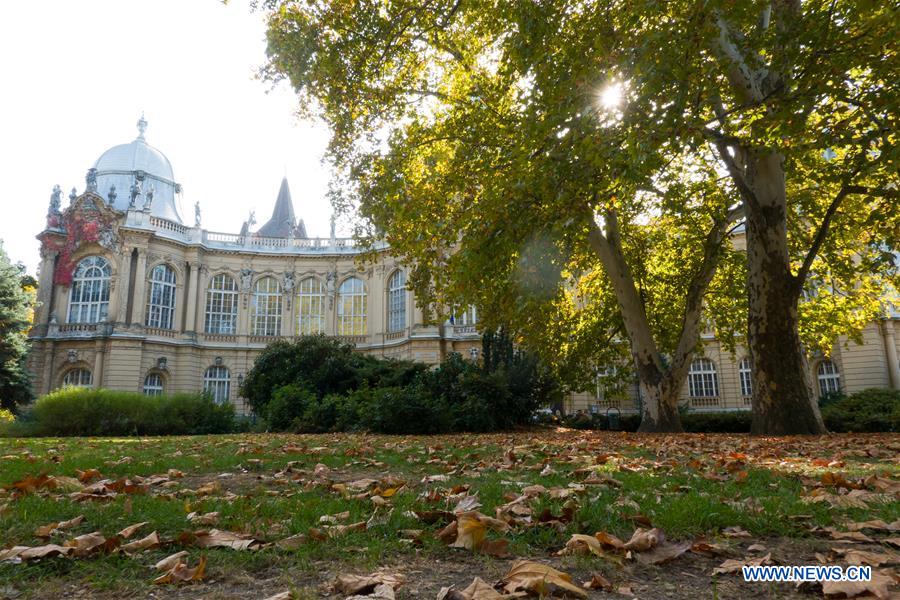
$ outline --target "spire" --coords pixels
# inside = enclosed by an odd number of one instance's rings
[[[145,119],[143,110],[141,116],[137,123],[137,127],[139,131],[139,134],[137,139],[144,140],[144,134],[147,127],[148,123]]]
[[[257,232],[259,236],[268,237],[285,238],[290,237],[294,229],[296,221],[293,205],[288,184],[287,178],[283,177],[280,188],[270,220],[261,227]]]

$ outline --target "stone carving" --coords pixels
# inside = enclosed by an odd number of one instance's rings
[[[284,292],[291,292],[294,288],[295,284],[294,273],[292,272],[284,272],[283,287]]]
[[[114,204],[117,197],[116,188],[115,184],[111,185],[108,191],[108,200],[111,205],[113,205]]]
[[[333,212],[330,218],[330,240],[336,240],[336,217]]]
[[[91,168],[87,171],[86,178],[86,191],[96,193],[97,191],[97,168]]]
[[[252,282],[253,271],[249,268],[241,269],[241,287],[243,292],[249,292],[251,288]]]
[[[337,274],[334,270],[326,274],[326,290],[328,294],[333,294],[335,291],[335,285],[337,277]]]
[[[71,349],[67,351],[67,361],[70,363],[74,363],[78,361],[78,357],[79,355],[78,350]]]
[[[97,242],[103,247],[112,251],[115,248],[117,239],[116,235],[112,228],[105,228],[99,231]]]
[[[130,189],[130,201],[129,208],[135,208],[137,198],[141,197],[143,193],[142,190],[142,184],[141,180],[136,178]]]
[[[149,212],[151,209],[154,197],[155,191],[155,186],[151,183],[145,195],[146,199],[143,208],[143,212]]]
[[[201,211],[199,201],[196,201],[194,206],[195,212],[195,227],[200,227],[201,223]]]
[[[70,203],[74,203],[74,202],[77,198],[77,191],[75,187],[73,187],[69,195]]]
[[[62,192],[61,188],[59,184],[54,186],[51,195],[50,202],[48,212],[48,216],[52,215],[56,215],[60,214],[61,200]]]

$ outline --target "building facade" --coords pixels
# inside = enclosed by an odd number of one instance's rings
[[[329,237],[309,237],[302,219],[297,221],[287,180],[282,181],[270,219],[254,232],[252,214],[237,234],[204,230],[198,203],[192,220],[186,224],[177,204],[181,191],[167,157],[145,141],[146,121],[140,118],[136,140],[108,149],[88,171],[84,191],[72,190],[65,210],[60,186],[54,188],[41,241],[38,306],[31,335],[30,367],[39,396],[64,385],[102,387],[156,394],[207,390],[220,402],[233,402],[240,413],[248,410],[237,388],[259,353],[272,341],[318,332],[351,343],[361,352],[436,364],[453,351],[476,359],[481,345],[474,307],[439,325],[429,324],[406,284],[406,272],[385,246],[376,247],[375,262],[359,262],[362,250],[352,239],[335,237],[333,224]],[[809,375],[818,395],[839,390],[852,392],[871,387],[900,389],[900,314],[892,309],[884,319],[865,328],[862,345],[839,339],[831,357],[813,357]],[[750,407],[750,362],[743,348],[733,355],[722,348],[712,334],[705,334],[703,355],[696,357],[682,393],[684,402],[696,410],[738,410]],[[565,411],[637,410],[640,401],[636,385],[614,384],[610,371],[598,375],[596,388],[569,395]]]
[[[154,394],[208,390],[217,400],[233,402],[241,413],[247,410],[237,388],[262,348],[273,341],[318,332],[354,344],[360,352],[436,364],[451,351],[467,354],[481,345],[472,310],[442,325],[428,325],[406,284],[406,272],[383,246],[376,249],[377,261],[363,265],[358,260],[363,249],[347,238],[327,237],[308,237],[303,220],[297,222],[287,180],[282,181],[271,219],[254,232],[252,215],[237,234],[202,229],[198,204],[191,224],[184,221],[175,198],[182,192],[167,158],[145,140],[146,122],[141,118],[136,140],[107,150],[87,173],[85,191],[72,190],[65,210],[59,185],[53,189],[45,229],[40,235],[39,302],[31,335],[30,365],[38,396],[65,385],[101,387]]]

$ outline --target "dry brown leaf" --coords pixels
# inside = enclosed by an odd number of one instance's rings
[[[0,550],[0,562],[6,561],[19,562],[50,557],[58,555],[64,555],[66,556],[74,554],[75,548],[53,544],[49,544],[35,547],[19,546],[4,550]]]
[[[500,539],[496,540],[487,540],[483,541],[480,547],[479,552],[483,554],[499,558],[503,558],[508,556],[508,549],[509,541],[505,539]]]
[[[600,541],[595,537],[582,534],[572,534],[565,547],[556,554],[563,555],[586,554],[591,553],[602,557],[607,556]]]
[[[83,470],[76,470],[76,475],[79,482],[83,483],[87,483],[95,479],[102,479],[102,476],[98,469],[93,468],[82,471]]]
[[[332,591],[346,595],[366,595],[375,590],[376,586],[385,585],[393,589],[398,588],[404,581],[403,575],[394,573],[381,572],[379,571],[366,576],[362,576],[350,574],[342,574],[336,577],[332,584]]]
[[[154,531],[145,537],[121,546],[119,549],[127,554],[131,554],[137,552],[157,547],[160,545],[161,541],[156,531]]]
[[[196,532],[194,543],[201,548],[220,547],[224,547],[239,550],[255,550],[262,546],[263,542],[249,535],[214,529],[207,532],[203,531]]]
[[[584,583],[583,587],[587,589],[600,589],[608,592],[612,592],[614,588],[611,582],[607,580],[604,576],[598,573],[594,573],[591,580]]]
[[[161,560],[154,565],[154,569],[158,571],[167,571],[171,569],[180,562],[185,562],[180,560],[188,555],[188,551],[180,551]]]
[[[139,529],[144,526],[150,522],[141,522],[129,526],[121,530],[118,535],[124,539],[128,539]]]
[[[730,559],[723,562],[720,566],[713,570],[713,575],[734,573],[740,571],[745,566],[759,566],[771,564],[771,554],[770,553],[761,557],[753,558],[749,558],[741,560],[737,559]]]
[[[63,545],[74,549],[73,555],[79,557],[86,556],[95,552],[108,552],[113,550],[119,546],[121,540],[117,535],[111,538],[107,538],[99,532],[91,532],[66,541]]]
[[[900,531],[900,519],[891,523],[887,523],[882,520],[869,520],[871,521],[859,522],[854,522],[846,524],[846,529],[851,532],[860,531],[867,529],[871,530],[895,532]]]
[[[736,538],[750,538],[751,534],[739,526],[731,526],[723,529],[722,533],[725,537]]]
[[[73,528],[80,524],[84,521],[84,515],[80,515],[69,520],[49,524],[38,528],[35,533],[35,537],[50,537],[53,533]]]
[[[665,539],[663,532],[658,528],[649,529],[637,528],[629,541],[622,546],[622,549],[640,552],[652,549]]]
[[[510,570],[501,581],[506,591],[512,593],[520,591],[525,591],[535,595],[542,596],[548,595],[555,591],[560,591],[565,594],[569,594],[581,598],[587,598],[586,592],[581,588],[573,584],[569,575],[545,564],[524,560],[517,560],[512,566]]]
[[[853,548],[832,548],[833,552],[843,557],[846,562],[851,565],[869,565],[875,567],[887,564],[895,564],[900,562],[900,556],[894,553],[883,553],[870,551],[860,550]]]
[[[827,598],[830,597],[841,597],[852,598],[863,595],[867,596],[871,595],[880,599],[887,599],[893,597],[889,589],[895,581],[893,577],[888,573],[873,571],[871,581],[823,581],[822,586],[823,595]]]
[[[299,533],[275,542],[275,545],[279,548],[286,550],[294,550],[304,545],[308,542],[308,538],[305,534]]]
[[[192,512],[187,515],[187,520],[193,524],[198,525],[214,525],[218,523],[220,512],[212,512],[204,513]]]
[[[266,598],[263,600],[291,600],[291,591],[285,591]]]
[[[188,568],[187,563],[179,561],[167,572],[153,580],[154,584],[178,583],[182,582],[202,580],[205,573],[206,557],[202,555],[196,568]]]
[[[634,556],[638,561],[644,564],[660,564],[676,558],[689,550],[692,546],[691,542],[683,542],[679,543],[663,543],[645,552],[639,552]]]
[[[847,532],[841,532],[831,528],[825,528],[830,534],[833,539],[854,542],[874,542],[873,539],[859,531]]]

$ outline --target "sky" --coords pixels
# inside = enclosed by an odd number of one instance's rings
[[[231,0],[226,5],[217,0],[43,0],[38,4],[26,2],[0,2],[0,187],[0,239],[13,262],[23,262],[33,275],[40,261],[37,234],[43,229],[52,187],[58,183],[64,191],[64,207],[72,187],[84,191],[86,170],[110,147],[132,141],[137,135],[136,123],[142,112],[148,122],[146,140],[170,158],[176,179],[183,187],[181,214],[184,221],[192,225],[194,201],[200,201],[204,229],[236,233],[252,209],[260,227],[270,216],[282,177],[288,178],[297,216],[304,219],[309,236],[328,236],[331,207],[326,197],[330,171],[322,161],[328,138],[328,128],[320,122],[300,121],[296,115],[297,99],[286,84],[275,87],[254,77],[265,61],[265,28],[263,14],[251,12],[248,1]],[[337,235],[348,234],[339,222]]]

